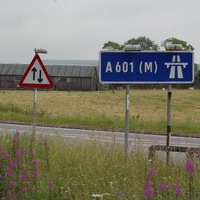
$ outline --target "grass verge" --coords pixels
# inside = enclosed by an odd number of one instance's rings
[[[160,200],[178,199],[187,200],[196,200],[200,198],[200,180],[198,177],[200,170],[199,152],[195,157],[179,163],[166,165],[162,160],[156,159],[154,163],[150,162],[145,154],[140,151],[130,152],[126,162],[122,150],[118,144],[107,145],[93,141],[92,140],[87,142],[81,141],[64,140],[63,137],[45,138],[40,137],[34,138],[30,135],[25,133],[21,135],[18,131],[15,135],[1,135],[0,142],[0,159],[1,163],[0,176],[0,196],[3,200],[12,199],[57,200],[87,200],[91,199],[114,200],[130,200],[134,199],[139,200],[147,200],[151,199]]]

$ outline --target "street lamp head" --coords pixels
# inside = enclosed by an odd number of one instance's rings
[[[165,47],[166,51],[179,51],[183,50],[183,48],[182,44],[166,44]]]
[[[139,45],[125,45],[124,47],[124,51],[141,51],[141,46]]]
[[[41,49],[43,48],[38,49],[36,48],[34,49],[35,53],[47,54],[49,52],[45,49]]]

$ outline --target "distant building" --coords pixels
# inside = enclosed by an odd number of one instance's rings
[[[76,90],[84,91],[93,91],[98,90],[103,87],[99,83],[97,66],[92,66],[70,65],[45,65],[46,69],[52,80],[54,84],[54,88],[52,89],[59,90],[78,91]],[[0,89],[17,89],[19,81],[24,73],[28,66],[29,65],[23,64],[0,64]]]

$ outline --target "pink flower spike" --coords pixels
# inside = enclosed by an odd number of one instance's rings
[[[46,146],[47,146],[47,139],[45,137],[43,145]]]
[[[195,169],[195,168],[191,160],[187,160],[185,165],[186,169],[187,172],[191,174],[194,173]]]
[[[15,135],[18,136],[20,135],[20,132],[18,131],[16,131]]]
[[[155,177],[157,173],[155,169],[149,169],[148,171],[148,175],[153,178]]]
[[[15,160],[10,160],[9,165],[9,167],[15,167],[17,163],[16,162]]]
[[[32,137],[29,139],[30,143],[33,143],[34,142],[34,138]]]
[[[174,187],[175,189],[175,195],[178,195],[176,196],[181,195],[183,194],[183,191],[177,183]]]
[[[13,171],[6,171],[5,174],[6,177],[11,177],[9,176],[13,175]]]
[[[32,176],[34,177],[32,178],[37,178],[38,176],[38,174],[36,170],[35,172],[33,172]]]
[[[147,179],[144,184],[144,187],[145,189],[151,187],[151,184]]]
[[[27,192],[27,188],[22,188],[21,192],[22,191],[23,192]]]
[[[152,187],[148,187],[150,188],[144,189],[143,193],[145,197],[149,198],[154,196],[154,189]]]
[[[10,181],[10,185],[13,186],[14,185],[14,181]]]
[[[36,169],[38,168],[38,160],[32,160],[32,162],[31,162],[33,167]]]
[[[167,189],[168,185],[166,183],[162,183],[158,186],[160,190],[164,190]]]
[[[6,197],[2,197],[1,200],[6,200]]]
[[[51,189],[53,186],[53,182],[52,181],[48,181],[48,189]]]

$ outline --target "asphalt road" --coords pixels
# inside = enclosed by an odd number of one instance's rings
[[[59,135],[69,140],[85,140],[102,142],[102,143],[121,146],[123,149],[124,141],[124,132],[116,132],[91,130],[64,128],[53,127],[37,126],[36,133],[38,134],[55,136],[53,135]],[[129,138],[130,150],[138,149],[142,149],[144,151],[148,151],[148,148],[152,145],[166,145],[166,136],[162,135],[158,135],[135,133],[129,133]],[[200,147],[200,138],[188,137],[183,137],[171,136],[171,145],[175,146],[192,147]],[[17,131],[22,132],[32,132],[32,126],[28,125],[10,124],[0,123],[0,129],[2,133],[13,133]],[[180,153],[172,153],[175,160],[178,158],[176,157],[183,159],[184,155]],[[162,157],[164,152],[158,152],[158,155]]]

